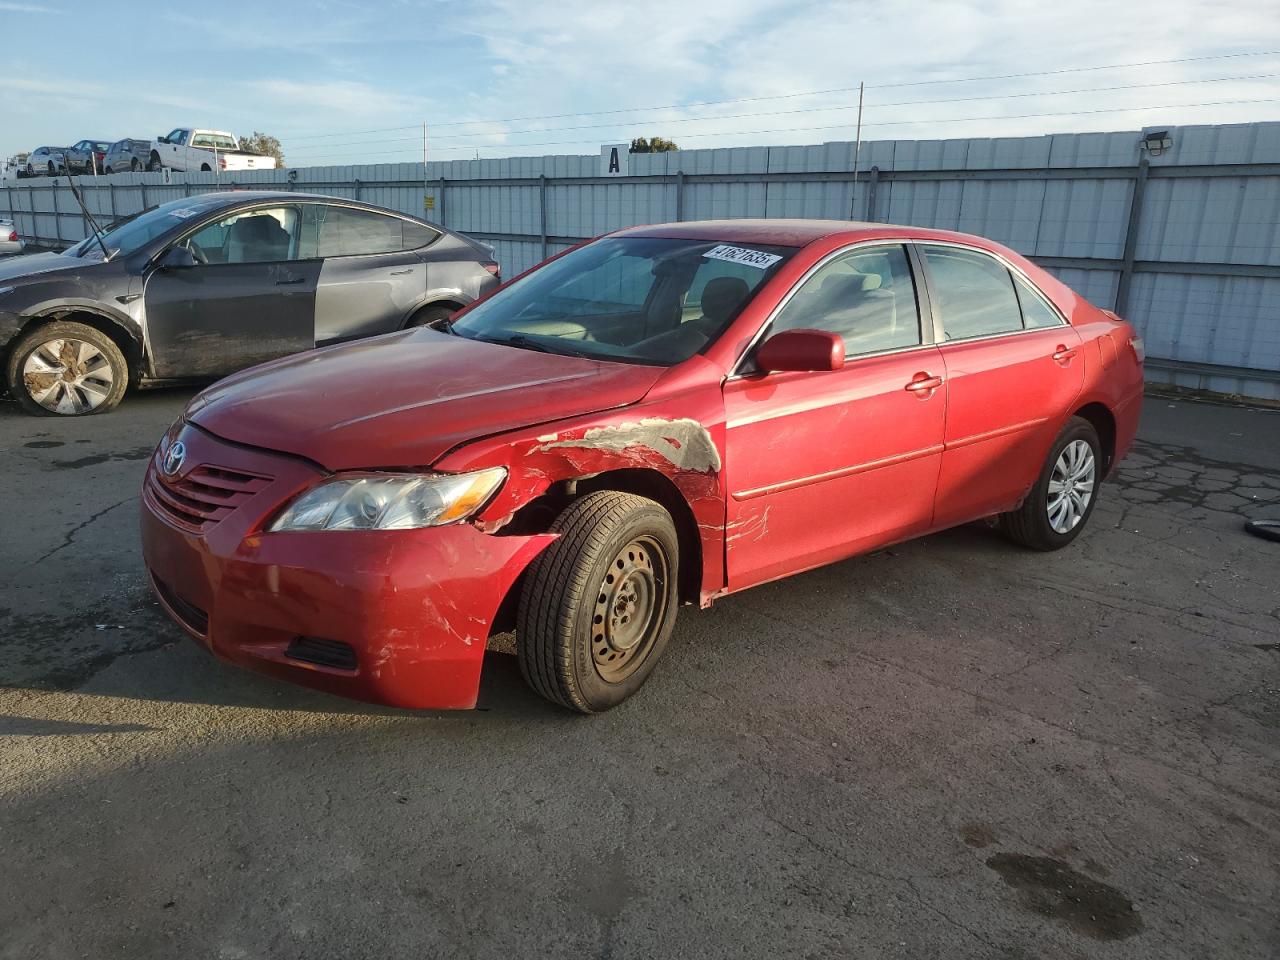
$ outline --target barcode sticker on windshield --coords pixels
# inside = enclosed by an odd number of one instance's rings
[[[702,255],[707,258],[743,264],[763,270],[768,268],[783,258],[779,255],[728,245],[718,245]]]

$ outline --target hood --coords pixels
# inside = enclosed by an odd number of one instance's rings
[[[101,265],[101,260],[85,260],[56,253],[45,253],[26,254],[8,258],[0,259],[0,285],[9,285],[10,281],[21,280],[27,277],[59,271],[80,269]]]
[[[298,455],[332,470],[428,466],[459,444],[488,435],[627,405],[639,401],[663,372],[662,368],[547,354],[473,340],[420,328],[390,335],[312,351],[252,368],[213,385],[194,399],[186,414],[188,421],[225,440]]]

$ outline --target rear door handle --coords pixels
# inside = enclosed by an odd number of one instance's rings
[[[923,397],[931,395],[933,391],[942,386],[944,382],[943,377],[931,375],[925,372],[921,372],[916,374],[904,389]]]
[[[1076,354],[1077,350],[1061,344],[1057,346],[1055,353],[1051,356],[1053,360],[1064,365],[1074,358]]]
[[[277,280],[275,285],[292,285],[304,283],[307,279],[304,277],[298,277],[296,278]]]
[[[413,268],[411,267],[402,270],[398,270],[392,271],[390,275],[394,276],[401,275],[410,274],[413,272]]]

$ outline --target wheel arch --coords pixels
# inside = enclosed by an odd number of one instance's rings
[[[135,386],[143,374],[145,354],[141,329],[130,319],[118,317],[95,306],[83,304],[68,304],[43,308],[27,315],[21,327],[5,349],[4,356],[5,362],[11,345],[39,326],[56,321],[78,322],[98,330],[110,338],[120,349],[125,358],[129,373],[130,385]]]
[[[678,600],[685,603],[699,603],[703,572],[703,543],[691,505],[672,479],[658,470],[644,467],[621,467],[557,482],[539,496],[521,506],[495,535],[529,535],[548,532],[557,516],[573,502],[588,494],[603,491],[614,491],[634,494],[659,503],[671,516],[676,529],[679,549]],[[492,633],[502,633],[514,628],[517,605],[527,572],[527,567],[510,585],[499,607],[492,626]]]
[[[1098,401],[1092,401],[1076,409],[1072,415],[1086,420],[1093,426],[1098,436],[1103,458],[1103,476],[1109,474],[1114,466],[1117,437],[1116,419],[1109,407]]]
[[[458,296],[443,294],[439,295],[432,295],[415,304],[404,316],[399,327],[404,329],[410,326],[412,321],[417,315],[425,310],[437,307],[449,307],[455,311],[463,309],[467,304]]]

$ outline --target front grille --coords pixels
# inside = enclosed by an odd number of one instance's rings
[[[357,662],[355,651],[346,643],[322,638],[306,637],[297,637],[290,644],[285,653],[287,658],[325,667],[353,671],[357,669]]]
[[[153,581],[159,594],[169,608],[188,628],[201,636],[206,636],[208,632],[208,615],[204,610],[184,599],[163,581],[153,575]]]
[[[146,488],[152,503],[177,525],[193,532],[200,532],[223,519],[242,503],[263,489],[272,481],[272,477],[208,465],[199,465],[180,478],[169,479],[154,469],[149,473]]]

